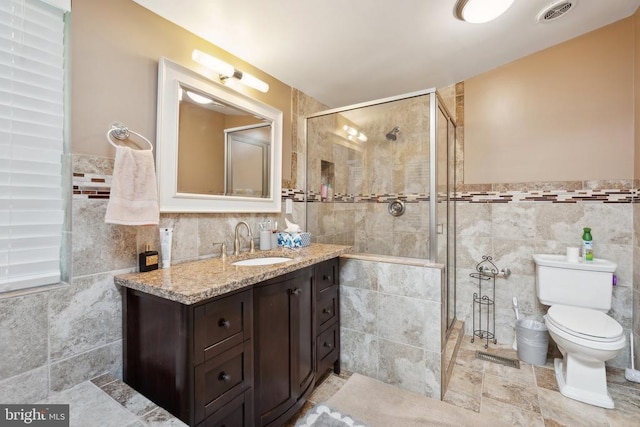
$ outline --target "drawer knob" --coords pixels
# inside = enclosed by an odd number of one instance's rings
[[[218,325],[223,328],[228,329],[230,328],[230,321],[226,319],[223,318],[219,320]]]
[[[291,295],[297,296],[298,295],[301,293],[301,289],[299,288],[294,288],[296,289],[292,289],[289,291]]]
[[[322,310],[322,313],[325,314],[331,315],[332,313],[330,309],[325,308],[325,309]]]
[[[226,383],[229,383],[231,379],[231,376],[223,371],[218,376],[219,381],[222,381]]]
[[[326,342],[324,342],[324,347],[331,349],[332,347],[332,345],[330,343]]]

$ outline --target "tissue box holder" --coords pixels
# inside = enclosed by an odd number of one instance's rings
[[[310,245],[311,241],[311,237],[309,232],[300,232],[294,233],[282,232],[278,232],[278,245],[281,246],[293,249],[293,248],[306,247]]]

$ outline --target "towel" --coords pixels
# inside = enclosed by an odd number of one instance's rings
[[[152,150],[138,150],[123,146],[117,146],[110,196],[104,222],[125,225],[154,225],[159,223],[159,211],[157,185],[153,154]]]

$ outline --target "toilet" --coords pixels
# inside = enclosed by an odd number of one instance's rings
[[[615,357],[626,346],[626,339],[621,325],[606,314],[611,308],[613,274],[617,266],[615,263],[601,259],[590,261],[569,262],[564,255],[533,254],[536,267],[536,294],[542,304],[550,306],[544,319],[550,335],[557,345],[564,359],[554,359],[554,368],[559,390],[564,396],[590,404],[606,408],[615,408],[607,389],[605,362]]]

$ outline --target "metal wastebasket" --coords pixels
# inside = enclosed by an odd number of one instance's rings
[[[535,365],[543,365],[546,363],[549,337],[547,328],[545,324],[538,321],[526,319],[519,319],[516,323],[517,350],[518,358],[527,363]]]

